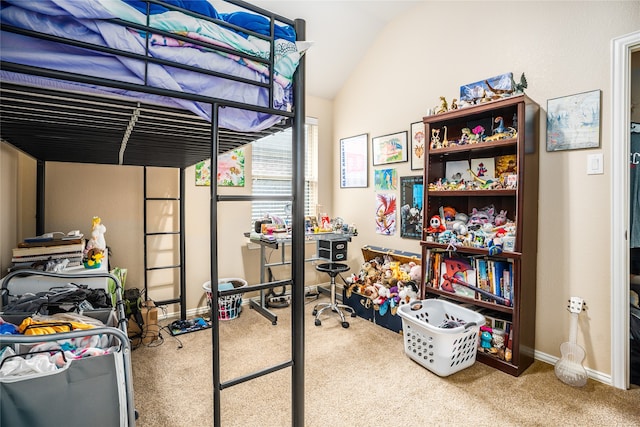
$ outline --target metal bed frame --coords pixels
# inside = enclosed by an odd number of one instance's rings
[[[175,144],[181,156],[171,155],[172,147],[163,145],[161,154],[154,148],[158,142],[157,134],[150,139],[131,131],[130,141],[136,138],[143,148],[128,158],[127,164],[142,166],[161,166],[185,168],[207,158],[211,158],[211,176],[217,176],[217,155],[263,136],[265,132],[247,133],[226,131],[218,126],[220,108],[235,108],[282,116],[288,123],[269,129],[266,133],[277,131],[292,125],[293,183],[291,196],[264,197],[218,194],[216,185],[210,185],[211,268],[210,275],[212,284],[219,280],[217,232],[218,202],[266,200],[292,201],[292,275],[290,280],[265,283],[219,292],[216,286],[212,286],[212,301],[218,301],[218,297],[288,285],[292,288],[292,350],[291,359],[272,367],[222,383],[220,378],[220,346],[218,304],[212,304],[211,311],[212,326],[213,402],[214,426],[221,426],[220,391],[226,388],[290,367],[292,372],[292,426],[304,426],[304,254],[298,248],[304,248],[304,187],[305,61],[303,55],[293,79],[294,110],[290,112],[270,108],[114,80],[57,71],[1,61],[0,68],[7,71],[44,77],[208,103],[212,105],[212,118],[209,126],[203,126],[203,120],[194,116],[190,121],[196,134],[208,136],[208,144],[202,144],[197,138],[181,137],[183,144]],[[65,161],[110,164],[118,164],[114,159],[92,158],[85,138],[79,138],[82,150],[75,150],[68,144],[61,149],[55,145],[55,135],[49,134],[49,140],[33,137],[33,124],[12,121],[12,100],[6,96],[8,90],[16,90],[20,95],[15,98],[53,95],[51,104],[43,106],[53,115],[69,101],[92,102],[96,100],[95,96],[64,93],[60,102],[55,100],[60,94],[40,88],[25,87],[2,84],[2,137],[12,145],[36,158],[38,163],[37,192],[37,231],[40,235],[44,230],[44,166],[46,161]],[[297,40],[305,40],[305,20],[292,20],[239,0],[223,0],[245,10],[265,16],[271,20],[271,37],[265,37],[247,30],[241,30],[271,42],[271,57],[267,64],[273,71],[274,35],[274,22],[278,21],[296,28]],[[138,60],[144,63],[167,63],[147,56],[102,47],[3,25],[3,30],[11,31]],[[135,110],[142,108],[149,114],[181,114],[183,120],[189,120],[184,111],[158,107],[114,99],[98,98],[111,109],[128,108],[135,114]],[[234,26],[167,4],[160,0],[146,0],[148,4],[156,4],[229,27]],[[253,82],[249,83],[269,89],[270,106],[273,99],[272,76],[268,84]],[[136,25],[137,30],[163,34],[159,30],[143,25]],[[202,71],[179,63],[169,63],[173,67]],[[182,307],[184,303],[185,281],[181,285]],[[224,76],[228,79],[247,83],[246,79]],[[92,144],[104,143],[104,138],[94,138]],[[134,26],[130,23],[113,20],[121,25]],[[49,132],[61,131],[55,126],[50,126]],[[106,132],[107,137],[118,138],[111,132]],[[154,155],[162,157],[159,161],[154,161]],[[252,60],[265,61],[251,56]]]

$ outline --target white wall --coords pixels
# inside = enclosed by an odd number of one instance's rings
[[[640,2],[603,2],[420,2],[406,14],[390,23],[379,36],[334,102],[334,139],[362,133],[376,136],[409,129],[409,124],[419,120],[438,103],[438,97],[459,98],[459,86],[506,72],[513,72],[516,79],[524,72],[529,83],[527,94],[541,106],[539,147],[540,151],[539,226],[536,350],[559,357],[559,344],[568,339],[569,317],[565,308],[569,296],[581,296],[590,308],[581,318],[578,342],[587,350],[587,367],[605,373],[610,373],[610,296],[609,235],[610,209],[609,170],[602,175],[586,175],[587,154],[603,152],[605,166],[611,151],[610,130],[610,44],[612,38],[637,30],[640,26]],[[601,147],[597,149],[559,152],[545,152],[545,112],[548,99],[596,89],[602,90],[601,121]],[[359,242],[418,252],[420,248],[418,241],[378,235],[374,230],[375,193],[372,185],[367,189],[340,189],[336,175],[334,203],[345,217],[358,218]],[[397,166],[399,176],[415,175],[408,162]],[[334,167],[339,164],[339,156],[334,152]],[[370,171],[370,184],[373,180],[373,167]]]

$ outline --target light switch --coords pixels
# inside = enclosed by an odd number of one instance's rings
[[[587,174],[591,175],[596,174],[603,174],[603,153],[598,153],[596,154],[592,154],[588,155],[587,160]]]

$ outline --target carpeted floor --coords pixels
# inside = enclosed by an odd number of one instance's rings
[[[411,360],[404,353],[402,336],[359,318],[350,318],[350,329],[341,328],[337,315],[327,315],[319,327],[314,326],[311,303],[306,306],[305,329],[305,427],[328,426],[370,427],[376,425],[407,427],[434,425],[479,425],[496,426],[579,425],[640,426],[640,389],[624,391],[590,380],[583,388],[573,388],[559,381],[554,375],[553,366],[537,361],[519,377],[513,377],[480,363],[445,378],[437,376]],[[132,354],[136,409],[140,412],[138,426],[213,426],[211,342],[212,329],[177,336],[179,341],[162,331],[164,342],[137,348]],[[274,324],[245,305],[240,317],[221,323],[221,379],[225,381],[285,362],[291,358],[290,308],[277,309],[278,325]],[[291,368],[277,372],[221,391],[221,418],[223,426],[291,427]]]

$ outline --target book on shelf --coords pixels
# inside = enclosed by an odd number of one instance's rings
[[[444,277],[446,275],[457,278],[469,284],[475,285],[476,281],[476,274],[475,270],[468,259],[463,257],[451,257],[445,256],[441,262],[440,271],[440,288],[443,288],[443,284],[447,281]],[[474,299],[476,298],[476,291],[470,288],[456,283],[451,283],[455,294],[464,297]]]
[[[481,289],[486,291],[491,292],[490,287],[489,273],[488,266],[488,260],[481,258],[476,258],[475,263],[477,282],[477,286]],[[487,296],[477,293],[476,298],[484,301],[488,301],[490,300]]]
[[[58,246],[71,245],[78,244],[83,242],[83,238],[63,239],[56,239],[50,238],[50,239],[39,241],[32,241],[26,238],[25,241],[18,244],[18,248],[46,247],[53,246]]]
[[[13,249],[13,257],[35,256],[77,252],[83,252],[85,245],[83,239],[78,243],[47,246],[19,247]]]
[[[73,252],[55,254],[33,255],[17,257],[12,257],[12,263],[28,262],[41,261],[54,260],[68,258],[82,258],[84,252],[78,251]]]

